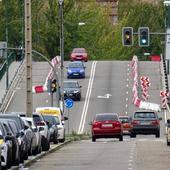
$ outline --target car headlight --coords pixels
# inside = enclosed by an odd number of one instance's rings
[[[68,70],[68,73],[72,73],[72,70]]]
[[[74,93],[78,93],[79,91],[78,90],[74,90]]]

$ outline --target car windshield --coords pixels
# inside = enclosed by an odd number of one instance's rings
[[[54,118],[53,116],[43,115],[45,121],[48,121],[50,126],[57,124],[57,123]]]
[[[85,49],[81,48],[76,48],[78,49],[74,49],[73,52],[74,53],[85,53]]]
[[[156,118],[156,116],[154,112],[136,112],[134,116],[134,118]]]
[[[127,117],[119,117],[120,121],[125,123],[129,123],[130,121],[131,120]]]
[[[77,89],[78,85],[76,82],[64,82],[63,84],[64,88],[75,88],[76,87]]]
[[[107,115],[109,114],[103,114],[99,115],[96,115],[96,121],[100,121],[111,120],[116,120],[117,122],[118,118],[117,115],[111,114]]]
[[[71,63],[69,64],[69,68],[82,68],[83,66],[83,64],[79,62],[80,63],[74,62],[76,63]]]

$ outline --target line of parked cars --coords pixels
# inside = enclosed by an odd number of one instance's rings
[[[53,142],[54,144],[58,144],[58,142],[65,142],[65,127],[64,122],[69,118],[63,116],[59,108],[47,107],[36,108],[36,112],[32,114],[32,117],[26,117],[26,113],[20,112],[14,112],[6,114],[0,114],[0,151],[1,157],[0,161],[1,165],[1,169],[8,169],[12,166],[17,166],[21,163],[28,159],[28,156],[35,155],[41,153],[42,151],[46,151],[50,149],[50,142]]]
[[[92,122],[88,123],[91,125],[92,141],[94,142],[99,138],[119,138],[119,141],[123,141],[123,135],[130,135],[131,138],[135,138],[137,134],[151,134],[155,135],[156,139],[160,137],[160,120],[162,120],[162,118],[158,116],[157,112],[150,110],[137,110],[132,116],[132,117],[125,115],[121,116],[117,116],[119,115],[115,113],[100,113],[96,114]]]

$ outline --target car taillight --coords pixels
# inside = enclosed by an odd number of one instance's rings
[[[139,124],[139,121],[133,120],[132,123],[132,125],[136,125]]]
[[[101,123],[99,122],[94,122],[93,124],[93,128],[99,127]]]
[[[45,122],[43,121],[39,121],[38,123],[37,121],[37,126],[45,126]]]
[[[120,127],[121,127],[121,124],[118,120],[116,123],[115,121],[115,126]]]
[[[159,121],[157,120],[155,120],[150,123],[153,125],[159,125]]]

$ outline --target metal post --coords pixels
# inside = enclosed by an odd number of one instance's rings
[[[51,99],[51,107],[53,107],[53,92],[50,93]]]
[[[68,136],[70,132],[69,121],[69,117],[70,109],[68,107]]]
[[[31,0],[25,0],[25,49],[26,67],[26,84],[27,94],[26,109],[26,113],[28,117],[30,117],[32,116],[33,106],[32,88],[32,35],[31,18]]]
[[[60,48],[61,64],[61,97],[62,107],[63,107],[62,110],[64,113],[64,108],[63,106],[64,106],[63,102],[64,104],[64,100],[63,85],[63,72],[64,64],[63,66],[64,58],[64,37],[63,22],[63,4],[64,0],[58,0],[59,4],[59,12],[60,18],[59,16],[60,20]]]

